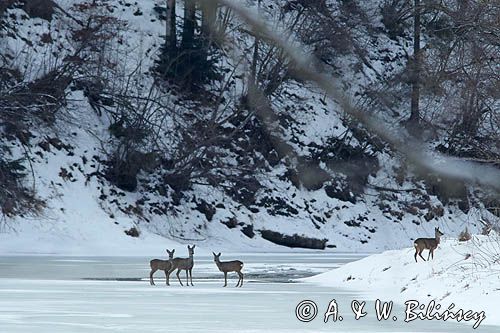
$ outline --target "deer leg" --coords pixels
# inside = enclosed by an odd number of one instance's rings
[[[153,274],[157,271],[155,270],[151,270],[150,275],[150,283],[151,285],[155,285],[153,278]]]
[[[223,287],[226,287],[227,285],[227,272],[224,272],[225,283]]]
[[[180,276],[180,273],[181,269],[178,269],[176,275],[178,279],[179,283],[180,281],[181,286],[183,286],[183,284],[181,280],[179,274]]]
[[[166,282],[167,286],[170,286],[169,281],[170,274],[173,272],[173,269],[169,269],[168,272],[167,274],[166,272]]]
[[[416,262],[418,262],[417,259],[418,250],[416,249],[414,257]]]
[[[169,285],[168,280],[168,270],[166,270],[164,271],[166,279],[166,284]]]
[[[186,286],[189,286],[189,271],[190,270],[186,269]]]
[[[238,283],[237,283],[236,287],[239,287],[237,286],[241,287],[243,283],[243,274],[241,272],[237,272],[237,273],[239,277]]]
[[[434,256],[433,255],[434,249],[432,249],[430,253],[431,253],[432,257],[432,260]]]
[[[192,280],[192,269],[190,269],[189,272],[190,278],[191,286],[194,286]]]
[[[430,258],[432,253],[432,249],[429,249],[428,258],[427,260],[429,261]]]
[[[426,261],[424,257],[422,255],[423,249],[419,251],[418,255],[425,261]]]
[[[235,287],[239,287],[240,282],[241,278],[239,277],[238,279],[238,281]],[[236,272],[238,275],[239,276],[239,273],[237,272]]]

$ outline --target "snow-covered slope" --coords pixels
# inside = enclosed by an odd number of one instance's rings
[[[349,181],[340,172],[335,180],[312,190],[292,182],[287,164],[266,165],[256,177],[263,186],[256,195],[255,204],[248,206],[236,201],[220,187],[196,183],[178,200],[173,198],[173,190],[163,194],[151,187],[161,179],[155,172],[139,173],[137,190],[132,192],[121,190],[101,176],[108,153],[116,142],[108,129],[111,121],[108,115],[95,113],[83,92],[73,85],[68,90],[68,104],[49,128],[32,123],[28,155],[30,159],[28,169],[33,172],[26,182],[33,182],[37,194],[47,206],[38,216],[3,217],[0,223],[0,253],[36,253],[120,255],[125,254],[152,254],[180,244],[195,243],[206,249],[228,249],[260,251],[290,251],[263,238],[263,234],[270,231],[286,237],[300,236],[319,243],[328,250],[357,251],[375,251],[404,247],[416,237],[430,234],[437,224],[447,234],[456,234],[466,227],[475,233],[483,226],[477,221],[482,214],[473,209],[465,213],[454,204],[442,203],[436,194],[428,193],[425,183],[414,179],[410,171],[399,181],[394,180],[402,165],[400,159],[387,149],[374,152],[367,148],[363,139],[349,132],[345,118],[335,102],[327,99],[322,92],[304,83],[291,80],[284,84],[279,93],[272,97],[271,103],[283,123],[279,129],[280,137],[301,157],[323,156],[319,166],[328,170],[327,164],[336,162],[334,153],[325,149],[331,141],[345,134],[345,149],[365,149],[378,168],[367,176],[367,185],[361,193],[352,193]],[[56,1],[66,13],[57,10],[51,23],[39,18],[28,18],[21,9],[9,9],[9,22],[16,26],[17,32],[2,39],[3,46],[16,56],[14,63],[35,78],[51,66],[73,52],[70,27],[76,23],[65,14],[78,15],[71,6],[79,1]],[[125,22],[120,41],[107,54],[123,73],[140,72],[146,86],[152,81],[149,73],[163,40],[164,26],[154,9],[154,1],[131,2],[112,0],[105,3],[104,14]],[[372,67],[351,76],[348,71],[354,66],[350,58],[346,56],[343,83],[357,91],[375,77]],[[381,52],[375,47],[401,55],[402,47],[384,37],[369,52],[373,68],[382,71]],[[26,149],[18,142],[9,142],[14,157],[23,157]],[[238,99],[236,91],[243,86],[242,81],[236,81],[234,90],[226,94]],[[191,103],[178,104],[179,113],[190,111]],[[139,237],[130,237],[124,233],[132,228],[139,230]],[[166,92],[169,103],[178,103],[178,98]],[[54,42],[46,44],[48,33]],[[182,7],[178,6],[178,15],[182,16]],[[229,56],[220,62],[232,62]],[[138,84],[133,93],[141,93]],[[235,27],[236,40],[241,36]]]
[[[421,304],[427,305],[432,301],[441,305],[441,312],[447,309],[452,302],[456,305],[453,311],[462,310],[485,311],[486,318],[482,324],[500,325],[500,319],[495,312],[499,304],[500,290],[500,264],[498,260],[500,253],[500,238],[496,235],[490,236],[477,236],[466,242],[459,242],[454,238],[444,239],[434,253],[434,260],[423,262],[420,257],[416,263],[414,259],[414,248],[388,251],[378,254],[371,255],[363,259],[345,265],[337,269],[305,279],[306,281],[323,285],[360,291],[367,297],[371,299],[391,300],[402,304],[409,300],[416,300]],[[426,260],[428,251],[424,251],[423,255]]]

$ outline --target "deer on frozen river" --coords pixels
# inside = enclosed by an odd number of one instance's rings
[[[150,261],[151,272],[150,273],[150,283],[151,285],[155,285],[153,277],[153,274],[158,270],[163,270],[167,279],[167,274],[171,267],[171,261],[173,258],[175,250],[169,251],[168,249],[166,250],[169,256],[169,260],[154,259]]]
[[[227,285],[227,273],[229,272],[233,272],[233,271],[237,273],[239,277],[238,284],[237,282],[236,287],[242,287],[243,283],[243,274],[241,271],[243,267],[243,262],[239,261],[240,260],[228,261],[224,261],[226,262],[220,261],[220,259],[221,253],[216,254],[212,252],[214,256],[214,261],[216,264],[219,270],[224,273],[225,282],[224,287],[228,286]]]
[[[192,276],[192,271],[194,264],[193,255],[194,257],[194,251],[195,245],[191,246],[188,245],[189,258],[173,258],[171,261],[171,267],[167,274],[167,285],[169,285],[169,277],[172,272],[177,269],[176,275],[181,285],[184,286],[179,276],[181,270],[186,270],[186,285],[189,286],[189,279],[193,287]]]

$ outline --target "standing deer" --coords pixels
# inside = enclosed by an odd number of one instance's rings
[[[194,286],[192,280],[192,269],[194,265],[193,257],[195,245],[191,247],[188,245],[189,258],[175,258],[171,260],[171,267],[167,274],[167,285],[169,285],[169,277],[172,272],[177,269],[176,275],[182,287],[183,285],[180,279],[179,275],[181,270],[186,270],[186,283],[188,287],[189,285],[188,272],[191,283],[191,286]]]
[[[214,256],[214,261],[216,264],[219,270],[224,273],[225,282],[224,287],[228,286],[227,285],[227,273],[229,272],[233,272],[233,271],[237,273],[239,277],[238,284],[237,282],[236,287],[242,287],[243,283],[243,274],[241,271],[243,267],[244,263],[238,260],[222,262],[220,260],[221,253],[217,254],[213,252],[212,252]]]
[[[173,258],[175,250],[169,251],[167,248],[166,252],[167,251],[169,258],[168,260],[154,259],[150,261],[151,272],[150,273],[150,283],[151,285],[155,285],[153,278],[153,274],[158,270],[161,270],[165,272],[165,276],[167,277],[167,273],[168,271],[171,267],[171,261]]]
[[[419,238],[415,240],[414,245],[416,251],[414,256],[415,258],[416,263],[417,261],[417,253],[425,262],[425,260],[422,255],[423,250],[427,249],[429,250],[428,261],[432,254],[432,260],[433,258],[433,253],[434,251],[438,246],[440,242],[440,237],[445,234],[440,231],[438,227],[436,227],[435,230],[435,238]]]

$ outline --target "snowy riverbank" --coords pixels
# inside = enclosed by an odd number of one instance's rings
[[[500,288],[500,237],[496,236],[476,236],[469,242],[459,242],[455,239],[444,239],[435,253],[434,260],[424,263],[421,259],[415,264],[413,248],[389,251],[369,256],[358,261],[347,264],[337,269],[305,279],[306,281],[317,283],[321,285],[352,290],[362,290],[364,295],[371,299],[391,300],[401,304],[408,300],[417,300],[422,304],[429,304],[432,300],[441,305],[441,311],[446,310],[451,303],[455,304],[454,312],[459,309],[477,311],[485,311],[486,318],[482,324],[500,325],[500,317],[494,315],[499,304]],[[427,250],[423,255],[427,260]]]

